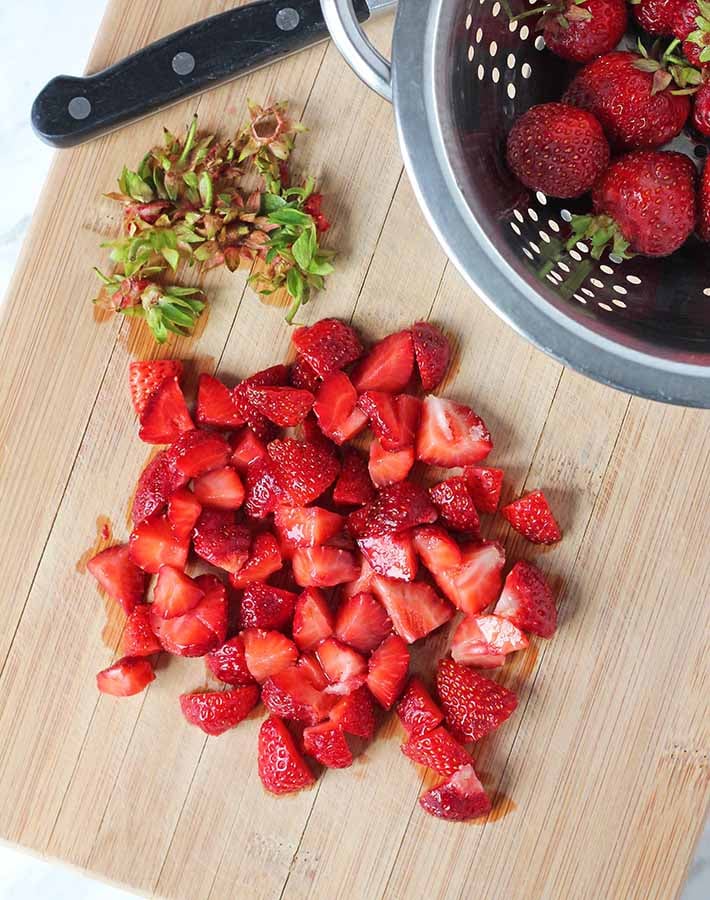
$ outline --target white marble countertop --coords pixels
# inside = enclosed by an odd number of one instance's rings
[[[37,92],[54,74],[81,74],[106,4],[104,0],[31,0],[22,4],[3,4],[0,8],[0,171],[3,185],[3,220],[0,226],[0,304],[5,294],[53,152],[34,137],[29,120],[30,103]],[[0,844],[0,899],[5,900],[36,900],[39,896],[52,900],[127,900],[131,895],[89,878],[60,865],[43,861],[21,851]],[[682,900],[707,900],[710,896],[710,825],[701,839]]]

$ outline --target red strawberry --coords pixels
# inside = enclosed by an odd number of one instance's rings
[[[363,351],[362,345],[354,329],[336,319],[323,319],[312,326],[299,328],[292,335],[293,343],[299,355],[307,361],[320,378],[324,378],[332,372],[343,368],[358,359]]]
[[[303,357],[298,355],[290,368],[289,381],[292,386],[310,391],[316,393],[320,383],[320,378],[308,361]]]
[[[376,344],[352,373],[352,381],[359,394],[366,391],[383,391],[391,393],[398,393],[407,387],[412,377],[414,369],[414,351],[411,332],[404,331],[388,336]]]
[[[367,687],[379,704],[386,709],[390,709],[398,699],[405,685],[409,664],[409,652],[406,644],[399,635],[391,634],[383,642],[372,654],[368,663]]]
[[[453,735],[462,741],[477,741],[498,727],[510,716],[517,706],[517,696],[501,685],[448,658],[439,660],[437,675],[437,689],[446,720]]]
[[[218,648],[211,651],[206,655],[205,660],[208,669],[216,678],[224,683],[237,686],[246,685],[255,682],[247,666],[243,638],[238,634]]]
[[[443,722],[444,715],[433,699],[422,681],[418,676],[413,676],[410,681],[396,708],[397,715],[408,734],[413,735],[432,731]]]
[[[679,5],[679,0],[639,0],[631,6],[631,11],[641,27],[650,34],[660,36],[673,36],[673,24],[675,11]]]
[[[168,503],[167,518],[176,540],[183,541],[190,538],[194,527],[202,511],[202,507],[199,501],[188,488],[182,487],[171,494]]]
[[[634,53],[623,51],[609,53],[586,65],[571,82],[563,98],[563,102],[589,111],[598,119],[614,151],[661,146],[680,133],[689,115],[690,103],[688,96],[674,94],[670,77],[660,69],[654,72],[648,70],[647,60]]]
[[[310,683],[319,690],[322,691],[328,686],[328,681],[314,652],[308,651],[300,655],[296,665],[303,673]],[[332,695],[325,695],[331,698],[332,700]]]
[[[698,197],[698,236],[704,241],[710,241],[710,165],[706,162],[703,169]]]
[[[200,430],[192,430],[181,435],[171,446],[167,451],[168,457],[178,476],[182,479],[177,486],[182,486],[188,480],[199,476],[214,469],[227,465],[231,450],[225,438],[214,433]]]
[[[163,509],[172,493],[187,483],[189,479],[176,471],[169,449],[158,454],[145,468],[140,476],[134,497],[132,508],[132,523],[137,524]],[[194,434],[199,433],[193,431],[186,434]]]
[[[298,650],[291,640],[278,631],[265,631],[257,629],[247,629],[242,635],[244,642],[246,660],[248,669],[257,682],[261,682],[281,671],[294,663],[298,656]]]
[[[369,653],[378,647],[392,630],[392,623],[385,609],[372,594],[363,592],[344,598],[338,609],[335,621],[334,633],[339,640],[353,647],[362,653]]]
[[[150,622],[150,606],[139,603],[128,617],[122,638],[121,650],[124,657],[138,657],[147,656],[161,652],[162,648],[152,629]]]
[[[358,547],[374,572],[389,578],[409,582],[413,581],[417,573],[418,561],[410,532],[362,538],[358,540]]]
[[[415,529],[413,533],[413,541],[415,549],[424,564],[430,572],[434,573],[456,568],[461,565],[462,556],[460,547],[446,531],[439,526],[424,526]]]
[[[154,590],[152,609],[152,614],[161,616],[165,619],[183,615],[195,608],[204,596],[204,592],[195,581],[180,570],[168,565],[162,565],[159,570],[158,577]]]
[[[494,668],[503,664],[508,653],[527,648],[528,644],[527,638],[515,625],[497,615],[471,616],[462,620],[453,635],[451,649],[452,656],[455,662],[480,668]]]
[[[177,360],[164,359],[166,360],[133,361],[129,365],[129,383],[132,402],[137,415],[141,416],[146,405],[157,389],[167,378],[180,378],[183,372],[183,364]]]
[[[169,565],[179,569],[184,569],[187,561],[189,546],[189,537],[178,540],[165,514],[158,513],[140,523],[130,535],[129,543],[131,560],[144,571],[155,575],[162,565]]]
[[[406,394],[394,395],[378,391],[369,391],[362,394],[358,401],[358,405],[367,415],[372,429],[384,450],[391,451],[398,451],[414,445],[421,409],[421,401],[417,398]]]
[[[274,511],[283,498],[283,492],[278,480],[275,466],[270,459],[257,459],[248,466],[246,476],[245,510],[248,516],[255,519],[263,519]]]
[[[204,509],[194,528],[193,543],[195,553],[206,561],[232,574],[236,574],[241,570],[248,558],[251,539],[248,530],[242,525],[237,525],[233,511],[214,509]]]
[[[363,685],[351,693],[346,695],[336,703],[330,712],[330,718],[333,723],[340,726],[347,733],[368,740],[373,737],[376,725],[375,716],[375,709],[372,695],[367,687]]]
[[[250,386],[247,391],[247,396],[250,402],[269,420],[282,427],[293,427],[301,423],[312,407],[314,402],[314,396],[310,391],[286,386],[280,387],[270,387]]]
[[[320,642],[333,634],[334,626],[334,617],[325,597],[319,589],[311,587],[303,591],[296,601],[293,619],[293,639],[302,651],[312,650],[316,649]]]
[[[330,486],[337,476],[339,469],[338,461],[328,448],[324,446],[290,439],[272,441],[267,448],[279,484],[287,501],[294,505],[304,506],[315,500]]]
[[[438,512],[442,524],[453,530],[466,531],[478,534],[480,522],[476,508],[465,477],[461,476],[456,476],[434,485],[429,491],[429,495]]]
[[[405,481],[381,489],[378,493],[376,499],[366,506],[349,515],[347,522],[349,531],[357,539],[370,536],[376,536],[404,531],[421,524],[431,523],[437,519],[437,513],[424,488],[409,481]]]
[[[262,686],[262,699],[269,712],[280,717],[304,722],[309,725],[314,725],[327,717],[335,701],[332,696],[315,687],[302,667],[291,665],[267,679]]]
[[[229,466],[213,470],[200,476],[194,481],[193,488],[196,497],[203,506],[231,510],[240,508],[244,501],[245,492],[244,487],[239,476],[235,470]]]
[[[357,576],[359,571],[354,554],[347,550],[329,546],[302,548],[295,550],[292,559],[293,574],[297,584],[303,587],[330,587],[354,580]]]
[[[335,503],[345,505],[363,505],[370,502],[375,497],[375,492],[367,470],[367,465],[359,452],[355,448],[346,447],[343,452],[343,457],[341,470],[333,490],[333,499]]]
[[[194,608],[185,614],[167,619],[162,618],[154,608],[155,604],[151,604],[151,625],[164,650],[174,655],[190,657],[202,656],[224,643],[227,627],[227,598],[225,588],[217,578],[211,575],[202,575],[195,579],[197,586],[204,592],[204,596]]]
[[[705,81],[698,89],[693,98],[693,110],[692,119],[694,127],[705,137],[710,137],[710,82]]]
[[[700,68],[707,67],[710,63],[710,26],[708,22],[708,14],[710,10],[699,0],[681,0],[675,5],[672,19],[672,29],[674,36],[683,42],[682,49],[686,58],[691,65]]]
[[[332,226],[321,209],[322,203],[322,194],[318,193],[313,193],[307,199],[304,204],[304,211],[310,215],[315,221],[317,231],[321,234],[327,231]]]
[[[311,547],[322,545],[328,541],[342,530],[344,521],[342,516],[319,507],[292,507],[283,505],[276,508],[274,522],[282,542],[290,548]]]
[[[124,657],[109,667],[96,674],[96,679],[98,690],[103,693],[119,697],[131,696],[141,692],[156,678],[150,661],[144,658]]]
[[[542,27],[546,45],[556,55],[573,62],[586,63],[614,49],[624,35],[627,27],[627,17],[626,0],[561,0],[560,4],[547,11],[539,21],[538,27]]]
[[[379,440],[375,437],[370,444],[368,470],[371,481],[378,487],[384,487],[405,480],[413,467],[415,459],[414,447],[410,447],[397,451],[388,451],[383,449]]]
[[[239,414],[253,432],[261,439],[266,442],[272,439],[277,432],[276,426],[267,419],[249,400],[249,392],[251,387],[262,387],[283,386],[288,384],[289,372],[288,367],[284,365],[277,365],[256,373],[236,386],[233,391],[233,398]]]
[[[207,734],[214,736],[220,735],[239,724],[259,702],[259,689],[255,684],[222,691],[209,691],[180,694],[180,704],[182,712],[188,722],[198,727]]]
[[[267,532],[254,535],[247,560],[237,573],[230,575],[230,584],[236,588],[242,588],[254,582],[266,581],[270,576],[282,568],[282,555],[276,538]]]
[[[132,613],[137,604],[142,603],[146,588],[146,577],[143,571],[132,561],[128,543],[108,548],[95,555],[87,564],[88,571],[94,576],[103,590],[113,599],[120,603],[127,615]]]
[[[461,565],[456,568],[432,572],[439,588],[454,605],[467,614],[475,615],[495,601],[499,594],[502,586],[502,572],[505,562],[505,551],[498,542],[483,541],[461,547],[462,560]]]
[[[365,658],[351,647],[344,644],[333,637],[329,637],[321,643],[315,651],[319,662],[330,684],[326,691],[341,694],[350,693],[365,683],[367,668],[367,662]]]
[[[553,594],[545,578],[536,566],[524,561],[516,563],[506,579],[503,591],[494,611],[496,616],[503,617],[519,629],[533,633],[542,637],[550,637],[555,632],[557,623],[557,613]]]
[[[502,508],[501,513],[508,521],[512,527],[530,541],[534,543],[550,544],[560,540],[562,536],[560,529],[551,511],[543,491],[535,490]]]
[[[503,469],[472,466],[466,468],[463,473],[475,506],[479,513],[495,513],[498,507],[504,474]]]
[[[187,407],[184,396],[180,387],[177,377],[166,378],[151,396],[146,404],[140,417],[140,426],[139,436],[144,442],[152,444],[167,444],[173,442],[184,432],[192,430],[194,426]]]
[[[330,768],[344,768],[352,765],[353,759],[352,753],[348,745],[342,728],[331,722],[324,723],[306,728],[303,733],[305,752],[316,759],[320,764]]]
[[[413,733],[401,747],[403,754],[415,762],[432,769],[441,775],[449,776],[464,766],[470,765],[471,758],[464,748],[450,734],[445,727],[439,726],[430,731]]]
[[[468,465],[482,460],[489,454],[493,447],[490,434],[484,423],[469,407],[430,395],[424,398],[416,448],[417,459],[425,463],[449,468]]]
[[[415,358],[423,389],[428,392],[434,390],[444,378],[450,360],[451,350],[448,339],[437,327],[427,322],[417,322],[412,327],[412,336]]]
[[[352,438],[366,427],[368,416],[357,406],[358,394],[347,375],[342,372],[335,372],[328,376],[319,388],[313,408],[320,428],[325,435],[339,445]]]
[[[241,602],[239,624],[240,629],[253,628],[284,631],[289,628],[292,620],[297,596],[291,592],[260,583],[253,583],[246,587]]]
[[[394,631],[408,643],[421,639],[451,619],[455,612],[448,603],[436,594],[431,586],[423,582],[404,583],[379,576],[373,578],[372,590],[385,608],[392,622]]]
[[[234,401],[232,391],[218,379],[208,374],[204,373],[199,376],[197,399],[195,414],[196,421],[201,425],[206,425],[218,428],[233,429],[244,424],[244,418],[240,414]]]
[[[458,770],[444,782],[421,795],[418,801],[424,810],[435,817],[452,821],[463,821],[486,815],[491,811],[491,803],[476,775],[472,764]]]
[[[284,722],[275,716],[271,716],[261,724],[258,745],[258,770],[260,778],[266,790],[278,795],[298,791],[314,783],[315,779],[298,749]]]
[[[248,428],[246,427],[232,437],[232,454],[229,462],[242,476],[246,474],[249,465],[254,461],[266,459],[268,455],[265,443]]]

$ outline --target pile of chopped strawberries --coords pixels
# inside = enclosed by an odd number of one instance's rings
[[[485,814],[492,808],[465,744],[481,740],[514,713],[516,694],[475,670],[502,667],[508,654],[528,647],[528,633],[550,638],[556,627],[556,602],[541,572],[529,562],[517,562],[506,575],[504,547],[480,536],[480,517],[497,511],[504,474],[501,469],[480,466],[494,447],[487,426],[470,407],[431,394],[444,377],[450,357],[449,341],[436,327],[424,322],[386,338],[366,352],[355,329],[332,318],[294,331],[296,362],[258,372],[232,388],[209,374],[201,374],[193,416],[180,387],[182,363],[171,360],[131,363],[130,388],[144,442],[166,445],[141,473],[132,507],[134,527],[128,543],[103,550],[88,565],[101,587],[121,604],[127,616],[120,659],[97,676],[99,690],[119,697],[140,693],[153,679],[156,654],[204,658],[208,672],[227,687],[181,695],[179,704],[186,719],[210,735],[220,735],[240,722],[262,701],[268,713],[259,733],[258,770],[265,789],[277,794],[300,790],[316,780],[307,756],[326,768],[342,768],[353,763],[352,738],[373,739],[380,709],[395,709],[408,735],[401,749],[410,759],[439,773],[445,780],[419,798],[423,809],[436,816],[457,821]],[[550,544],[562,536],[542,491],[534,491],[500,510],[512,527],[533,542]],[[419,677],[408,678],[410,648],[457,616],[449,656],[438,662],[435,700]],[[415,463],[462,470],[427,488],[422,485],[424,466],[410,479]],[[368,457],[350,442],[369,428],[372,434]],[[155,576],[150,603],[146,593],[150,577]]]

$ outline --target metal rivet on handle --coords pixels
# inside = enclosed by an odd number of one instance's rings
[[[70,116],[76,120],[81,120],[85,119],[91,114],[92,108],[90,101],[85,97],[78,96],[71,99],[68,105],[68,111]]]
[[[196,63],[194,57],[190,52],[182,51],[174,55],[171,64],[174,72],[178,75],[182,76],[189,75],[195,68]]]
[[[291,7],[285,7],[278,11],[276,15],[276,24],[279,29],[283,31],[291,31],[298,27],[300,20],[300,15],[297,10]]]

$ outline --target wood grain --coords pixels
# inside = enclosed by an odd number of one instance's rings
[[[670,898],[678,892],[703,819],[708,793],[708,728],[710,417],[707,412],[676,409],[629,398],[563,369],[521,340],[472,295],[429,233],[402,168],[391,109],[357,82],[332,46],[322,45],[88,145],[57,156],[11,289],[0,332],[0,487],[7,513],[0,525],[5,556],[0,641],[0,836],[150,894],[178,898],[466,898]],[[512,557],[535,558],[559,591],[560,631],[510,662],[501,677],[520,694],[520,709],[509,723],[481,745],[476,762],[496,802],[487,822],[452,827],[423,815],[416,798],[432,777],[402,760],[399,727],[391,719],[350,771],[325,773],[313,790],[282,800],[264,794],[254,768],[258,716],[218,739],[208,738],[182,721],[175,696],[206,681],[201,660],[170,664],[145,694],[120,702],[97,695],[92,674],[109,663],[121,637],[121,615],[101,600],[83,569],[89,549],[102,546],[98,528],[107,516],[116,539],[126,538],[126,500],[149,454],[137,439],[124,384],[127,362],[157,353],[143,329],[117,319],[95,323],[88,302],[96,286],[89,264],[107,262],[98,245],[117,226],[112,205],[99,199],[124,161],[134,161],[168,120],[175,128],[197,110],[205,127],[224,129],[241,119],[245,98],[287,97],[312,130],[299,141],[296,164],[322,178],[335,224],[331,238],[341,255],[327,292],[303,312],[305,322],[330,314],[353,320],[371,339],[427,316],[445,328],[456,344],[456,360],[444,391],[475,406],[495,433],[495,460],[506,469],[506,498],[543,485],[560,515],[566,538],[550,551],[532,548],[497,521],[490,526]],[[204,328],[158,352],[186,359],[189,390],[202,370],[235,380],[289,354],[289,334],[279,310],[259,305],[241,274],[212,273],[204,281],[212,301]],[[146,5],[138,0],[113,0],[89,64],[92,71],[181,26],[231,5],[207,0]],[[390,22],[371,28],[375,40],[386,48]],[[425,671],[430,648],[415,653],[415,666]]]

